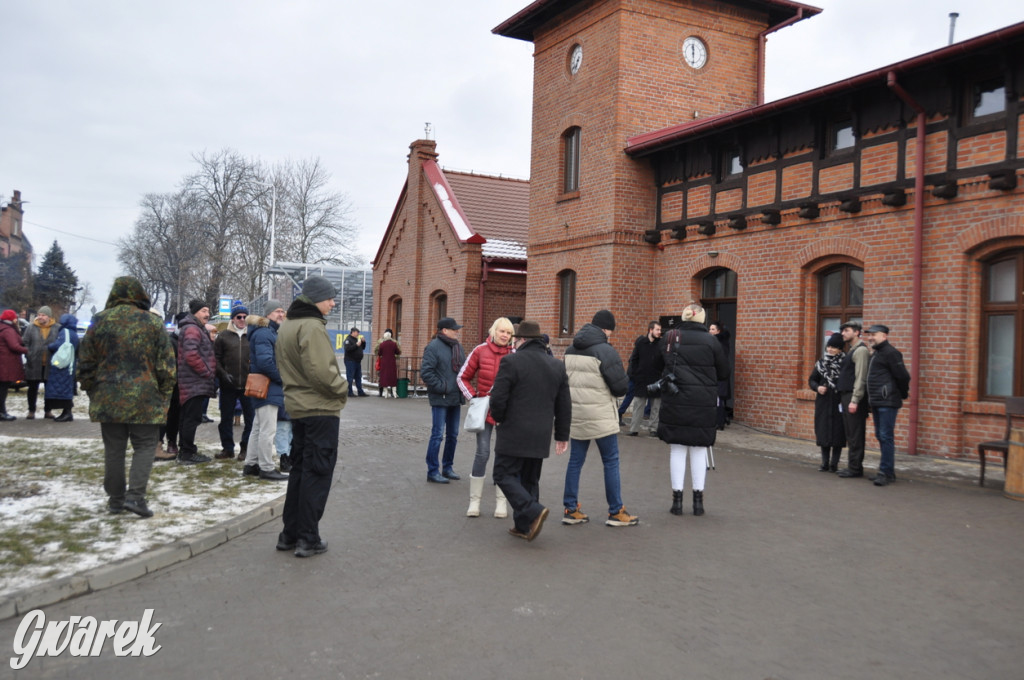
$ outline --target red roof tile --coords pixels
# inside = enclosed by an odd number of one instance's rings
[[[524,180],[444,170],[444,175],[473,231],[489,240],[513,241],[524,245],[528,242],[529,210],[529,180]]]

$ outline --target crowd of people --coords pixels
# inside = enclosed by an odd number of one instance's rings
[[[194,299],[168,334],[137,279],[118,277],[106,302],[79,344],[76,319],[67,313],[56,323],[45,306],[20,334],[12,310],[0,315],[0,419],[10,420],[5,407],[7,385],[22,380],[28,384],[28,418],[34,418],[40,385],[45,385],[44,416],[69,421],[77,382],[90,395],[89,418],[101,424],[106,466],[104,484],[110,513],[129,511],[147,518],[146,488],[153,461],[174,459],[183,466],[208,463],[195,442],[209,399],[220,394],[220,459],[235,459],[235,412],[244,420],[238,455],[243,475],[288,483],[278,548],[305,558],[328,550],[318,531],[337,460],[340,414],[349,397],[366,396],[361,376],[366,340],[354,326],[344,342],[346,376],[342,376],[325,324],[337,292],[325,277],[310,276],[287,311],[278,300],[268,300],[260,317],[236,303],[226,328],[217,334],[206,302]],[[656,320],[635,341],[626,367],[609,341],[617,326],[612,311],[601,309],[576,333],[562,360],[555,358],[537,322],[500,317],[493,322],[485,340],[466,354],[458,338],[461,326],[453,317],[442,318],[422,357],[420,372],[430,404],[431,426],[425,457],[427,482],[445,485],[461,479],[454,466],[463,403],[482,401],[469,484],[468,517],[480,517],[493,439],[494,518],[513,517],[512,536],[530,541],[538,535],[550,511],[538,501],[541,467],[553,444],[556,454],[570,453],[562,490],[562,524],[572,526],[590,522],[579,501],[581,472],[593,441],[602,459],[607,527],[630,527],[640,522],[623,504],[618,438],[623,425],[636,437],[642,430],[668,444],[668,474],[674,515],[684,515],[684,485],[689,468],[693,516],[703,515],[706,472],[713,464],[711,450],[728,417],[725,408],[731,376],[727,331],[718,321],[708,324],[704,308],[690,303],[667,333]],[[846,478],[863,477],[865,419],[870,410],[882,454],[875,485],[895,482],[893,429],[910,381],[900,352],[889,344],[886,325],[870,326],[861,341],[861,323],[849,320],[831,335],[807,382],[816,395],[815,436],[821,451],[821,470]],[[396,396],[398,343],[388,328],[375,346],[380,397]],[[135,450],[127,480],[124,471],[128,441]],[[631,421],[625,424],[623,398],[633,398]],[[849,447],[847,467],[838,468],[844,447]]]

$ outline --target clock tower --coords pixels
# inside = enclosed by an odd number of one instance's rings
[[[819,9],[786,0],[537,0],[493,30],[498,34],[535,43],[530,209],[529,258],[526,316],[539,321],[556,346],[565,347],[573,334],[600,308],[612,309],[622,332],[613,341],[621,351],[672,301],[654,299],[654,281],[672,274],[657,270],[656,249],[643,240],[644,231],[653,227],[657,211],[656,178],[647,162],[633,160],[624,153],[628,137],[756,105],[761,94],[765,35],[782,26],[819,13]]]

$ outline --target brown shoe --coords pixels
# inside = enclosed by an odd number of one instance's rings
[[[226,459],[235,459],[235,454],[231,451],[226,450],[222,450],[222,451],[218,453],[213,456],[217,459],[225,460]]]
[[[513,528],[508,529],[508,533],[514,536],[525,540],[529,540],[527,534],[522,532],[518,530],[513,527]]]
[[[175,460],[176,454],[174,453],[162,451],[159,447],[154,457],[154,460],[159,461],[168,461]]]
[[[543,524],[549,513],[548,508],[543,508],[537,518],[531,523],[529,532],[526,536],[526,540],[530,541],[534,540],[541,530]]]
[[[35,412],[33,411],[29,411],[26,416],[26,420],[31,420],[35,419]]]
[[[54,419],[54,416],[51,411],[45,411],[44,414],[44,418],[47,419]]]

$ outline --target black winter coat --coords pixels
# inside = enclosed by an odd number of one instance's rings
[[[886,341],[875,345],[870,360],[867,381],[867,390],[871,408],[887,407],[899,409],[902,405],[902,400],[906,398],[909,392],[910,376],[905,366],[902,353]]]
[[[842,448],[846,446],[845,427],[839,407],[841,402],[840,393],[831,387],[818,370],[816,366],[809,377],[808,384],[816,394],[814,421],[816,444],[820,447],[838,447]],[[826,390],[825,394],[816,393],[819,386],[825,386]]]
[[[659,438],[668,443],[692,446],[710,446],[715,443],[717,431],[718,382],[729,378],[730,372],[727,358],[719,341],[709,333],[703,324],[686,320],[667,334],[663,340],[665,365],[663,376],[673,375],[678,392],[672,395],[671,390],[662,390],[658,432]]]
[[[662,374],[664,363],[661,338],[651,342],[646,334],[641,336],[635,341],[633,350],[629,359],[628,375],[634,382],[634,396],[647,397],[647,385],[656,382]]]
[[[567,373],[563,363],[548,354],[545,346],[541,340],[531,340],[501,360],[495,381],[491,389],[490,414],[497,423],[495,453],[499,455],[522,458],[546,458],[549,454],[553,429],[555,441],[569,441],[572,405]]]

